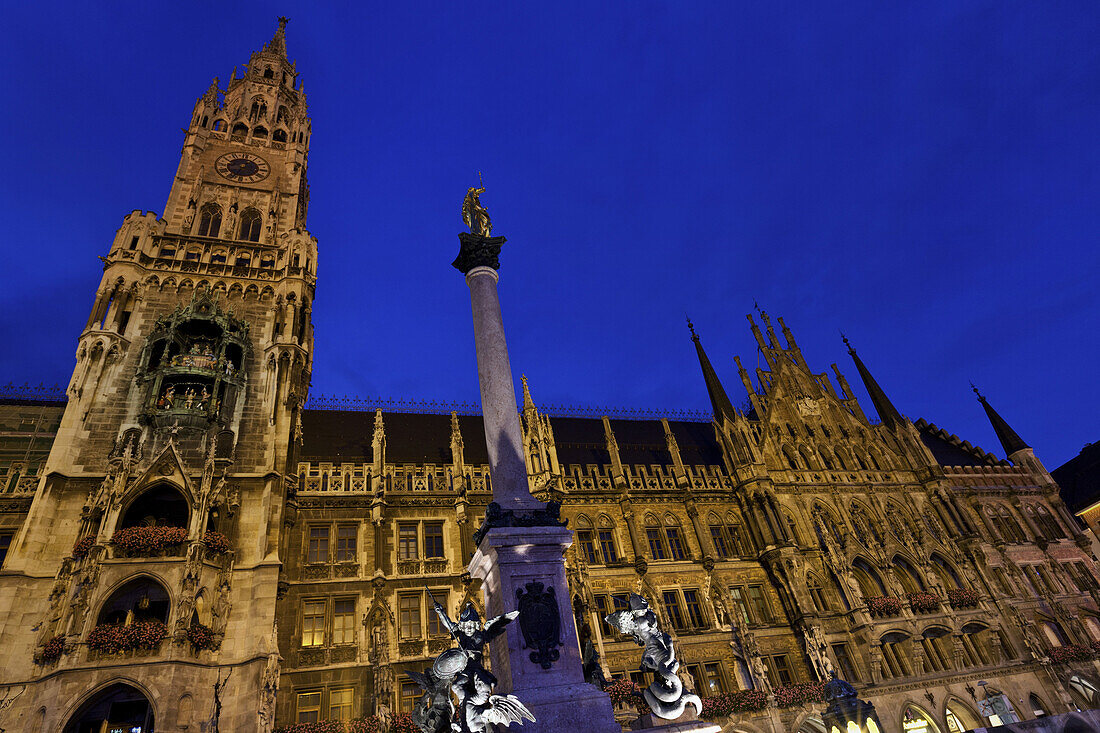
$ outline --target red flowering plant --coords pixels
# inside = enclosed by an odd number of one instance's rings
[[[1094,653],[1090,648],[1078,645],[1066,645],[1052,648],[1049,653],[1051,660],[1056,663],[1065,663],[1079,661],[1088,661],[1093,657]]]
[[[171,548],[175,548],[186,542],[188,533],[186,529],[177,527],[145,526],[118,529],[112,537],[111,543],[120,549],[126,556],[135,557],[148,557]]]
[[[976,591],[969,589],[954,589],[947,589],[947,599],[952,608],[959,609],[976,607],[979,602],[979,595]]]
[[[211,530],[205,533],[203,537],[203,541],[208,551],[217,554],[223,554],[230,551],[231,547],[229,540],[224,534]]]
[[[902,603],[899,599],[888,596],[883,596],[879,597],[868,597],[865,599],[867,604],[868,610],[871,616],[896,616],[900,614],[902,607]]]
[[[89,552],[95,543],[95,535],[87,535],[78,540],[74,545],[72,551],[72,557],[76,560],[81,560],[88,556]]]
[[[277,729],[274,733],[382,733],[383,727],[379,717],[375,715],[364,719],[346,720],[328,720],[306,723],[299,723]],[[409,713],[402,713],[392,719],[389,729],[389,733],[420,733],[420,729],[414,724]]]
[[[154,650],[168,633],[165,623],[155,620],[133,622],[129,626],[121,624],[99,624],[89,633],[87,641],[89,648],[106,653],[117,653],[137,649]]]
[[[922,592],[908,593],[906,596],[911,609],[916,613],[931,613],[936,612],[939,608],[942,600],[937,596],[931,593],[920,591]]]
[[[214,634],[211,628],[200,623],[191,623],[186,632],[186,636],[194,650],[208,650],[214,648]]]
[[[1100,653],[1100,641],[1093,641],[1089,643],[1091,648],[1095,653]]]
[[[602,690],[610,696],[613,705],[630,704],[641,714],[652,712],[641,693],[644,688],[631,680],[624,678],[616,678]]]
[[[760,690],[740,690],[702,699],[702,705],[701,718],[710,720],[747,712],[755,712],[765,709],[767,705],[767,694]]]
[[[57,635],[47,641],[34,655],[33,660],[36,664],[43,665],[50,664],[58,660],[65,651],[65,639],[63,635]]]
[[[774,690],[777,707],[783,708],[824,701],[825,691],[825,682],[804,682],[778,687]]]

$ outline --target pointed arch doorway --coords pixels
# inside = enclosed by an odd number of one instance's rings
[[[154,729],[154,715],[151,703],[139,689],[124,683],[116,683],[99,691],[79,707],[63,728],[63,733],[100,733],[104,731],[123,730],[127,733],[151,733]]]

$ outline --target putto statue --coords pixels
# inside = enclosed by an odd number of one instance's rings
[[[481,175],[479,172],[479,186],[469,188],[464,198],[462,206],[462,218],[472,235],[490,237],[492,230],[492,224],[487,211],[479,200],[480,193],[484,193],[485,189],[481,181]]]
[[[483,647],[490,641],[504,632],[506,625],[518,616],[518,610],[483,622],[472,604],[467,604],[456,621],[450,619],[442,605],[433,602],[434,611],[458,643],[458,647],[444,651],[424,674],[409,673],[410,678],[417,682],[425,692],[417,704],[412,716],[422,733],[484,733],[491,724],[509,725],[535,719],[532,713],[514,695],[497,695],[492,692],[497,680],[482,664]],[[458,698],[457,711],[452,704],[448,689]]]
[[[689,703],[693,706],[697,715],[701,712],[702,704],[698,695],[685,693],[681,679],[677,675],[679,665],[670,635],[659,630],[656,616],[644,597],[632,592],[629,602],[629,609],[618,611],[606,616],[605,621],[621,633],[631,636],[644,650],[641,662],[641,672],[654,671],[655,679],[643,693],[643,697],[657,717],[670,720],[680,717]]]

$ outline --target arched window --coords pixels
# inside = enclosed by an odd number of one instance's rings
[[[932,567],[943,584],[946,589],[957,589],[963,587],[958,574],[950,564],[939,555],[933,554],[931,558]]]
[[[896,578],[908,594],[918,593],[924,590],[924,583],[916,569],[904,558],[896,555],[893,560],[893,572]]]
[[[852,564],[852,570],[857,582],[864,597],[877,597],[885,595],[886,592],[885,587],[877,572],[871,565],[861,558],[856,558]]]
[[[214,121],[213,130],[218,131],[224,131],[226,127],[225,121],[221,119],[218,119]]]
[[[1029,702],[1034,718],[1044,717],[1048,715],[1047,710],[1045,705],[1035,693],[1031,693],[1029,696]]]
[[[585,515],[579,515],[575,521],[578,551],[589,564],[601,564],[601,560],[599,554],[596,543],[594,528],[590,520]]]
[[[159,621],[167,624],[170,608],[170,596],[162,584],[147,576],[140,576],[126,583],[113,592],[101,607],[97,619],[97,625],[108,624],[123,624],[128,625],[142,621]]]
[[[261,126],[257,126],[253,131],[253,138],[262,139],[266,139],[268,135],[267,129]]]
[[[646,538],[652,560],[682,560],[687,558],[687,550],[684,538],[679,523],[674,516],[669,515],[663,524],[654,514],[646,515]]]
[[[816,576],[811,573],[807,573],[807,587],[816,610],[821,613],[831,610],[823,586]]]
[[[190,510],[188,502],[178,490],[167,484],[159,484],[144,492],[134,499],[125,510],[118,524],[119,529],[143,526],[170,527],[188,528]]]
[[[127,684],[117,683],[103,689],[78,708],[65,725],[62,733],[82,733],[86,731],[106,729],[105,725],[109,718],[112,730],[143,731],[154,731],[154,718],[152,706],[147,698],[137,689]]]
[[[1040,627],[1051,647],[1058,647],[1067,645],[1071,643],[1069,638],[1059,623],[1055,621],[1044,621]]]
[[[953,650],[950,642],[949,631],[942,627],[930,627],[923,632],[919,641],[921,647],[924,653],[925,664],[927,669],[933,672],[940,672],[954,668],[953,659]]]
[[[233,126],[232,133],[235,136],[246,136],[249,130],[248,126],[243,123],[239,122]]]
[[[199,236],[217,237],[220,231],[222,215],[220,206],[213,203],[207,203],[202,207],[198,232]]]
[[[257,98],[253,100],[250,111],[249,118],[250,122],[255,122],[266,117],[267,109],[266,102],[260,98]]]
[[[905,634],[897,632],[892,632],[882,637],[881,642],[882,663],[880,667],[883,677],[888,679],[893,678],[906,677],[912,675],[912,666],[905,646],[910,638]]]
[[[247,208],[241,215],[238,239],[240,240],[258,242],[262,223],[262,218],[259,212],[253,208]]]
[[[947,703],[945,711],[945,718],[947,723],[948,733],[964,733],[984,726],[970,707],[956,698],[951,698]]]
[[[274,74],[273,70],[269,67],[265,67],[265,69],[263,73],[263,77],[269,79],[274,79]]]
[[[726,559],[738,557],[745,555],[739,524],[731,517],[724,522],[718,515],[712,512],[708,516],[708,525],[715,553],[718,559]]]
[[[1062,539],[1066,537],[1065,533],[1060,524],[1045,505],[1040,505],[1038,509],[1038,523],[1045,535],[1047,539],[1053,540]]]
[[[283,143],[287,142],[287,134],[285,130],[281,129],[276,129],[272,135],[272,139],[277,142],[281,142]]]
[[[939,729],[936,725],[931,716],[915,705],[909,704],[903,712],[901,729],[907,733],[940,733]]]
[[[1026,536],[1008,507],[1002,504],[997,506],[993,513],[993,522],[994,526],[1001,538],[1006,543],[1022,543],[1026,541]]]
[[[796,457],[795,458],[794,451],[789,447],[784,445],[782,452],[789,468],[793,470],[800,470],[801,468]]]
[[[791,540],[796,546],[802,546],[802,540],[792,513],[786,508],[786,507],[782,507],[782,511]]]

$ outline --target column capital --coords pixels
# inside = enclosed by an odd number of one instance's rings
[[[500,269],[499,256],[501,247],[506,241],[505,236],[485,237],[464,232],[459,234],[460,244],[460,252],[451,265],[467,276],[476,267],[488,267],[494,270]]]

